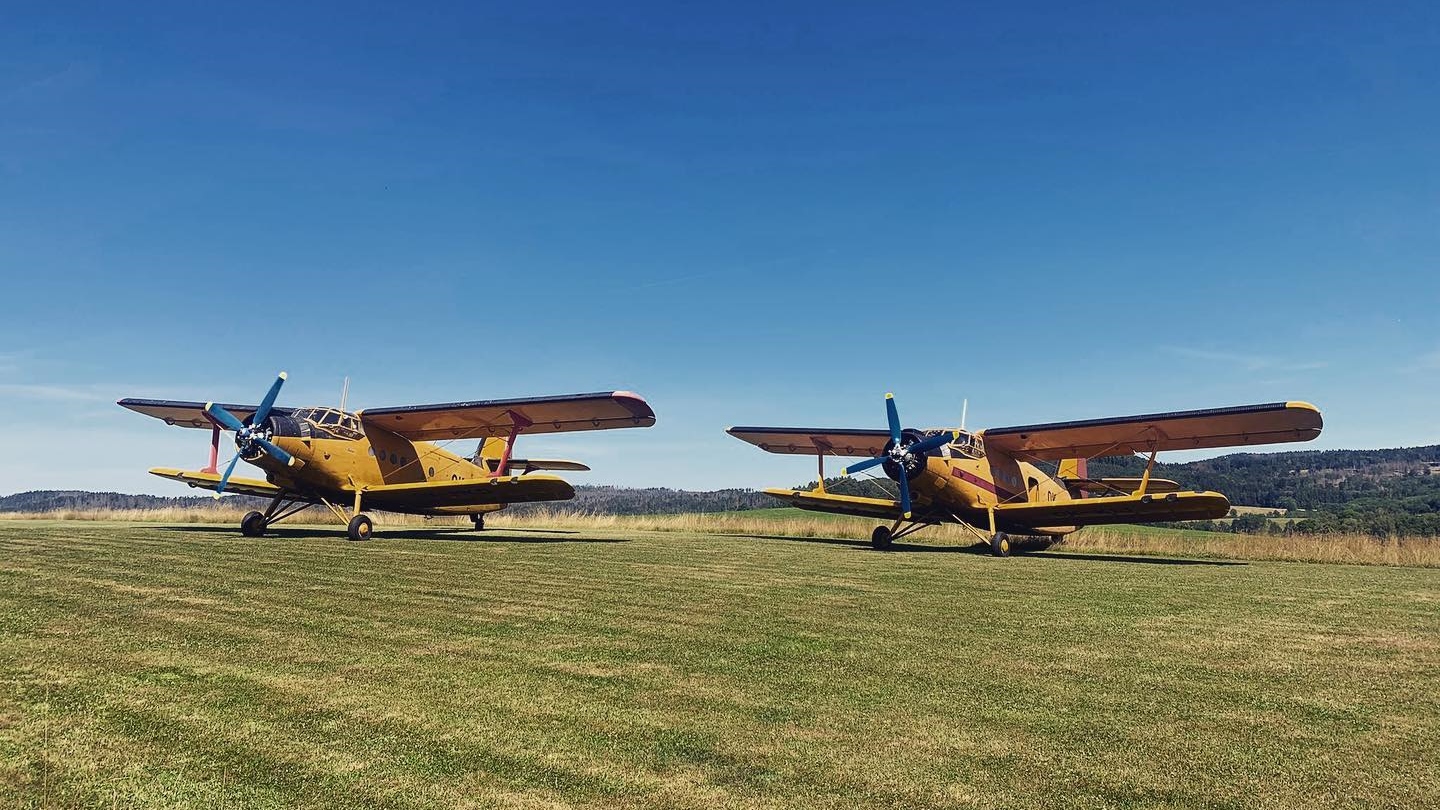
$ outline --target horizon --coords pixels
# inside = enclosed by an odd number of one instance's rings
[[[578,458],[595,471],[565,476],[575,485],[754,490],[814,478],[814,459],[775,457],[723,434],[733,424],[883,427],[889,390],[908,425],[955,425],[967,398],[972,429],[1297,399],[1319,406],[1326,428],[1315,442],[1244,449],[1244,453],[1440,445],[1440,339],[1433,322],[1440,291],[1440,106],[1433,104],[1440,14],[1430,3],[1347,9],[1278,4],[1083,10],[1062,5],[999,9],[727,6],[723,9],[437,6],[356,14],[317,7],[171,10],[19,8],[0,35],[0,263],[11,307],[0,327],[0,494],[59,489],[184,497],[190,489],[146,474],[151,466],[200,467],[209,441],[205,431],[176,429],[115,406],[123,396],[255,402],[281,369],[290,372],[281,405],[336,403],[348,375],[352,408],[630,389],[657,412],[655,428],[520,439],[517,453]],[[1161,454],[1170,463],[1240,451]]]

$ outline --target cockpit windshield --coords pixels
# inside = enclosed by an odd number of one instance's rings
[[[301,408],[292,412],[291,416],[300,424],[302,435],[306,438],[329,438],[355,440],[363,437],[364,433],[359,419],[350,413],[332,408]]]
[[[946,447],[952,457],[961,457],[975,459],[981,459],[985,457],[985,452],[982,439],[978,436],[967,431],[961,430],[953,441],[949,443]]]

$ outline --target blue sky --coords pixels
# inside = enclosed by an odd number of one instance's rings
[[[333,403],[347,374],[355,407],[625,388],[647,395],[660,416],[655,429],[534,439],[525,452],[578,456],[596,468],[577,482],[709,488],[797,483],[811,473],[810,461],[767,456],[721,433],[736,422],[883,427],[883,393],[894,391],[908,423],[953,424],[968,396],[971,427],[1288,399],[1312,400],[1325,410],[1327,429],[1313,448],[1440,444],[1440,149],[1440,12],[1433,3],[863,5],[461,4],[356,12],[351,5],[50,5],[8,10],[0,34],[0,271],[6,303],[0,334],[0,492],[68,487],[179,494],[145,467],[200,464],[206,439],[115,408],[122,395],[254,401],[279,369],[291,372],[282,404]]]

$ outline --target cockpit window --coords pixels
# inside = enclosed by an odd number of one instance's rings
[[[360,422],[354,415],[331,408],[308,408],[294,410],[291,415],[300,423],[302,435],[308,438],[341,439],[355,440],[363,437],[364,433]]]
[[[952,457],[956,456],[974,459],[981,459],[985,457],[983,442],[979,436],[965,431],[960,431],[958,436],[947,445]]]

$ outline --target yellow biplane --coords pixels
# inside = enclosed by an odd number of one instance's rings
[[[871,542],[876,549],[888,548],[894,540],[933,524],[956,523],[975,533],[998,556],[1010,555],[1010,533],[1061,537],[1086,525],[1213,519],[1227,516],[1231,505],[1223,494],[1211,491],[1182,492],[1178,483],[1151,477],[1157,452],[1306,441],[1319,436],[1323,422],[1317,407],[1300,401],[987,429],[979,431],[902,428],[893,395],[886,395],[889,430],[767,427],[732,427],[726,432],[773,454],[815,454],[820,471],[816,490],[766,489],[766,493],[802,509],[891,520],[873,530]],[[878,466],[897,484],[899,498],[873,498],[825,491],[825,456],[870,458],[841,471],[847,475]],[[1148,461],[1141,478],[1089,478],[1086,473],[1088,458],[1148,454]],[[1039,465],[1054,463],[1053,475]]]
[[[374,524],[361,507],[419,515],[469,515],[477,529],[484,528],[484,515],[512,503],[569,500],[575,490],[563,479],[533,471],[586,470],[587,466],[573,461],[513,458],[514,445],[519,435],[653,426],[656,415],[641,396],[624,391],[544,397],[366,409],[351,414],[342,407],[287,408],[274,405],[286,377],[283,371],[258,406],[127,398],[117,404],[176,426],[211,429],[209,464],[199,471],[153,468],[150,473],[201,488],[270,498],[269,507],[244,516],[240,530],[247,536],[260,536],[268,527],[320,503],[346,523],[350,540],[368,540]],[[237,453],[221,473],[218,464],[221,429],[233,432]],[[433,442],[480,439],[474,456],[460,457]],[[231,476],[241,458],[265,471],[265,480]]]

